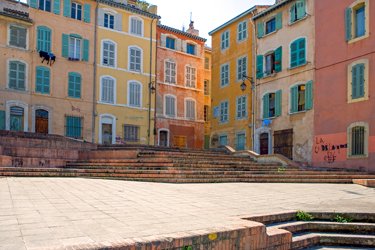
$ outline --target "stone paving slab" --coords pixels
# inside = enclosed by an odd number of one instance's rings
[[[149,239],[155,237],[167,237],[168,235],[187,234],[201,230],[205,232],[219,228],[231,227],[244,224],[242,218],[260,214],[296,210],[334,212],[375,212],[375,189],[357,185],[331,184],[259,184],[255,183],[201,184],[168,184],[132,182],[109,180],[70,178],[0,178],[0,249],[57,249],[100,244],[106,246],[123,242],[135,242],[140,239]]]

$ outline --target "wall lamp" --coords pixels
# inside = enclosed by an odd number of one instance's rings
[[[254,77],[250,77],[246,75],[243,75],[242,78],[242,84],[240,86],[241,90],[244,91],[246,90],[247,86],[245,82],[247,79],[250,82],[251,86],[251,90],[254,90],[255,86],[255,84],[253,78]]]

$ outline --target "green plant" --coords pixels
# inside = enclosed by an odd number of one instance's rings
[[[283,172],[287,171],[286,170],[286,168],[284,167],[278,167],[277,171],[280,173]]]
[[[185,246],[181,248],[183,249],[181,250],[192,250],[192,246]]]
[[[344,215],[337,214],[336,215],[333,219],[333,221],[341,223],[348,223],[352,221],[352,219],[348,217],[342,216]]]
[[[310,221],[314,219],[314,217],[310,214],[306,212],[299,210],[296,215],[297,220],[302,221]]]

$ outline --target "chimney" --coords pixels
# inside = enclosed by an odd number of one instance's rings
[[[148,7],[148,11],[149,13],[157,15],[158,9],[157,5],[151,5]]]
[[[194,21],[190,21],[189,28],[186,32],[196,36],[199,36],[199,30],[196,30],[194,27]]]

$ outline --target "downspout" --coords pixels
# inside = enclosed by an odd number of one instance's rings
[[[98,7],[99,3],[97,1],[95,9],[95,19],[94,26],[95,24],[94,31],[94,58],[93,62],[94,66],[93,71],[94,71],[93,80],[93,104],[92,123],[92,143],[95,143],[95,131],[96,125],[95,127],[96,121],[95,123],[96,117],[96,81],[97,63],[96,59],[97,55],[97,29],[98,11]]]
[[[255,151],[255,124],[256,106],[255,108],[257,98],[257,94],[256,81],[257,81],[256,74],[256,66],[255,68],[256,63],[257,47],[256,32],[255,28],[256,28],[254,21],[251,17],[251,23],[253,27],[252,32],[253,39],[252,45],[253,57],[252,70],[252,74],[253,82],[251,87],[252,89],[252,138],[252,151],[256,152]],[[255,14],[256,8],[252,13],[254,17]]]
[[[157,107],[157,90],[158,86],[157,81],[158,81],[157,72],[157,60],[158,56],[157,41],[156,42],[155,65],[155,72],[154,70],[155,78],[155,91],[154,108],[154,132],[153,130],[154,138],[154,145],[157,145],[157,140],[156,121],[157,115],[156,117]]]
[[[148,119],[148,127],[147,144],[150,145],[151,125],[151,99],[152,95],[151,91],[152,83],[152,58],[153,48],[152,50],[153,44],[153,23],[156,18],[153,18],[151,22],[150,31],[150,61],[149,70],[150,68],[149,77],[149,81],[148,88],[149,92],[149,96]],[[155,84],[156,86],[156,83]]]

